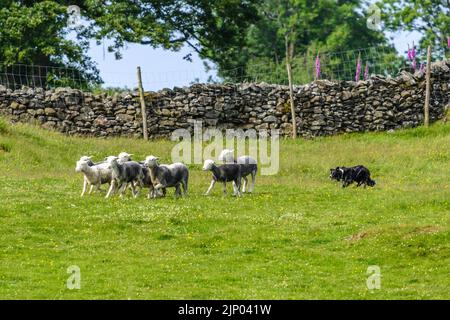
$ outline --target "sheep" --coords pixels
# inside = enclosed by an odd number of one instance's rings
[[[97,191],[101,191],[100,186],[107,183],[111,184],[112,178],[112,170],[110,169],[108,164],[104,163],[94,164],[91,157],[83,156],[77,161],[75,171],[84,173],[84,181],[81,196],[84,196],[88,185],[90,185],[90,189],[89,194],[91,194],[95,185]]]
[[[249,193],[253,193],[257,170],[257,161],[253,158],[249,156],[242,156],[235,159],[234,156],[234,151],[229,149],[224,149],[219,156],[219,160],[229,164],[234,163],[241,165],[241,175],[244,180],[244,183],[242,187],[242,192],[245,193],[247,188],[248,180],[247,176],[251,174],[252,180],[249,190],[248,188]]]
[[[139,163],[132,161],[128,161],[123,163],[119,163],[118,158],[114,156],[110,156],[105,159],[109,165],[112,171],[112,182],[108,192],[105,198],[109,198],[117,189],[119,189],[120,197],[123,197],[126,188],[129,182],[131,185],[132,192],[134,197],[137,197],[137,193],[135,189],[134,181],[137,181],[139,186],[143,187],[145,178],[142,167]]]
[[[216,182],[218,181],[223,183],[223,189],[225,196],[227,192],[226,189],[226,182],[233,181],[234,196],[241,196],[240,190],[241,180],[241,165],[233,163],[231,164],[224,164],[217,167],[213,160],[208,159],[204,161],[203,170],[206,171],[211,171],[213,175],[211,183],[205,195],[209,195]]]
[[[186,195],[188,191],[188,187],[189,171],[186,165],[180,163],[176,163],[169,165],[159,165],[157,157],[151,155],[146,157],[144,164],[148,167],[149,171],[150,178],[153,185],[154,191],[150,188],[148,196],[150,198],[156,198],[156,194],[162,189],[165,196],[165,189],[169,187],[175,187],[175,195],[177,196],[181,195],[181,186],[183,189],[183,194]]]

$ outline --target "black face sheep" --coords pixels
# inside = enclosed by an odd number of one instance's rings
[[[132,161],[121,163],[118,162],[118,157],[111,156],[106,158],[106,161],[109,165],[112,171],[112,181],[111,186],[106,196],[106,198],[110,197],[118,188],[119,190],[120,196],[123,197],[125,190],[126,186],[130,183],[134,197],[137,197],[137,193],[135,189],[134,182],[137,182],[139,186],[144,187],[144,175],[142,167],[139,163]]]
[[[249,190],[248,188],[249,193],[253,193],[257,170],[257,161],[253,158],[249,156],[241,156],[236,159],[234,158],[234,154],[233,150],[228,149],[224,149],[219,156],[219,160],[224,161],[224,163],[229,164],[235,163],[241,165],[241,175],[244,181],[242,188],[242,192],[246,193],[246,189],[248,182],[247,176],[251,174],[252,180]]]
[[[76,164],[76,172],[82,172],[84,176],[83,190],[82,191],[81,196],[84,196],[88,185],[90,185],[90,189],[89,194],[91,194],[95,185],[95,187],[99,192],[101,184],[111,183],[112,179],[112,171],[107,163],[93,164],[91,157],[83,156]]]
[[[213,175],[212,180],[210,186],[205,194],[205,195],[209,195],[216,182],[223,182],[223,189],[225,195],[226,193],[226,182],[234,181],[233,187],[234,191],[233,195],[240,196],[241,172],[241,166],[238,164],[224,164],[216,167],[214,160],[205,160],[203,167],[203,171],[211,171]]]
[[[151,181],[153,185],[154,191],[149,190],[149,198],[151,197],[155,198],[159,190],[163,190],[163,194],[165,195],[165,189],[169,187],[175,187],[175,195],[177,196],[181,195],[181,186],[183,189],[183,194],[186,195],[188,191],[188,187],[189,171],[186,165],[180,163],[176,163],[168,165],[160,165],[158,162],[158,158],[154,156],[149,156],[145,159],[144,163],[148,168],[150,176]]]

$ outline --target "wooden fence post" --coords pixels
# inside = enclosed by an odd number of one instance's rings
[[[428,46],[427,55],[426,77],[426,92],[424,110],[424,123],[425,127],[429,127],[429,111],[430,93],[430,89],[431,63],[431,46]]]
[[[138,65],[137,70],[138,85],[140,100],[141,108],[142,120],[143,132],[143,136],[144,140],[148,140],[147,118],[146,111],[146,107],[144,95],[144,92],[142,84],[141,69]]]

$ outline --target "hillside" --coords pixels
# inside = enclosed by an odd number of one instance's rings
[[[258,176],[254,194],[239,198],[223,197],[220,185],[216,186],[211,197],[202,196],[210,183],[210,174],[200,170],[200,166],[191,166],[190,193],[186,198],[174,199],[172,189],[166,199],[148,200],[144,197],[106,200],[99,194],[80,198],[82,175],[75,172],[75,161],[83,154],[93,155],[96,160],[124,151],[135,154],[136,160],[152,153],[168,163],[173,142],[163,140],[148,142],[123,138],[110,139],[69,137],[28,125],[10,125],[0,119],[0,258],[0,297],[7,299],[28,298],[59,299],[107,298],[122,299],[363,299],[449,299],[450,229],[450,124],[435,124],[427,130],[423,127],[387,133],[353,134],[307,140],[281,140],[280,171],[276,176]],[[329,167],[363,164],[369,167],[377,184],[375,188],[343,188],[328,179]],[[378,265],[381,271],[381,289],[370,291],[366,288],[367,267]],[[66,289],[67,267],[77,265],[81,271],[81,290]]]

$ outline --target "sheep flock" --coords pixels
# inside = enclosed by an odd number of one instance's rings
[[[124,196],[127,188],[131,189],[132,195],[137,198],[142,189],[148,188],[148,199],[166,196],[167,188],[175,188],[175,196],[182,196],[188,194],[189,169],[184,163],[160,164],[158,157],[152,155],[148,156],[142,161],[133,161],[132,155],[122,151],[118,156],[109,156],[100,162],[94,162],[91,156],[83,156],[77,161],[75,171],[83,174],[84,180],[81,196],[85,195],[89,186],[89,195],[94,191],[100,192],[103,184],[109,185],[106,198],[109,198],[118,193],[120,197]],[[226,182],[233,182],[233,195],[240,197],[243,192],[253,192],[257,170],[256,160],[249,156],[242,156],[235,159],[233,150],[225,149],[219,156],[219,160],[224,164],[216,164],[215,160],[208,159],[204,161],[203,171],[211,171],[212,175],[211,183],[205,195],[210,193],[216,182],[222,183],[224,194],[226,194]],[[248,176],[252,178],[250,186],[247,190]],[[240,184],[243,178],[244,184]]]

